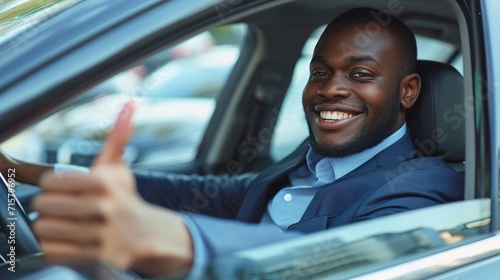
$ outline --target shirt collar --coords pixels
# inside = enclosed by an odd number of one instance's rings
[[[324,170],[324,165],[327,164],[331,165],[333,169],[335,180],[339,179],[369,160],[379,153],[399,140],[405,135],[407,126],[405,122],[403,126],[394,133],[375,146],[367,149],[361,152],[344,157],[337,158],[331,157],[322,157],[318,155],[310,148],[306,156],[307,164],[308,168],[313,174],[318,175],[317,168],[323,166],[322,170]]]

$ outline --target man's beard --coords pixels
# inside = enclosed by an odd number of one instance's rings
[[[306,120],[308,125],[310,136],[310,141],[311,147],[315,153],[323,157],[343,157],[358,153],[377,145],[391,134],[398,117],[399,111],[399,102],[398,95],[395,94],[396,97],[384,108],[389,108],[381,113],[379,117],[380,122],[377,122],[376,127],[369,127],[366,122],[351,139],[345,144],[329,147],[318,144],[312,131],[310,122]],[[392,108],[398,108],[395,110]]]

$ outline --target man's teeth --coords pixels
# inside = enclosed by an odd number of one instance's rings
[[[331,120],[341,120],[345,119],[350,118],[354,115],[353,114],[336,111],[322,111],[320,112],[320,116],[322,119]]]

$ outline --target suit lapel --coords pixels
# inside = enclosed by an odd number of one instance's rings
[[[341,182],[348,179],[359,176],[364,173],[370,172],[380,167],[383,167],[399,163],[407,160],[413,157],[417,156],[417,152],[412,144],[411,139],[409,132],[405,132],[407,133],[399,140],[376,155],[371,159],[366,162],[335,182]]]
[[[265,170],[254,180],[250,184],[245,195],[236,218],[238,220],[249,222],[259,222],[264,213],[269,199],[275,195],[279,190],[289,184],[288,175],[306,162],[306,155],[309,148],[309,141],[307,140],[296,149],[293,153],[271,167]]]
[[[339,213],[344,210],[339,207],[345,207],[345,205],[331,205],[331,211],[328,213],[318,213],[317,210],[324,201],[324,192],[341,184],[346,184],[348,180],[352,180],[360,177],[364,174],[375,170],[378,168],[387,166],[405,161],[418,155],[411,142],[411,138],[408,132],[401,139],[378,154],[374,157],[351,172],[333,183],[324,187],[320,190],[317,193],[309,205],[299,222],[289,227],[291,229],[307,232],[318,231],[327,227],[327,223],[326,214],[331,215],[331,213]],[[348,197],[355,198],[361,196],[361,194],[352,194]]]

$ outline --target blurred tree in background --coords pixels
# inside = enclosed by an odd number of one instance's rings
[[[5,31],[10,27],[15,26],[17,22],[23,21],[40,12],[52,6],[61,2],[71,3],[77,1],[71,0],[0,0],[0,32]]]
[[[228,25],[215,28],[210,30],[211,35],[215,38],[217,45],[230,44],[236,44],[236,45],[240,43],[245,29],[244,25],[240,25],[236,24],[237,25]]]
[[[0,13],[1,11],[0,25],[7,23],[15,19],[20,16],[27,16],[54,4],[55,4],[64,0],[0,0]]]

